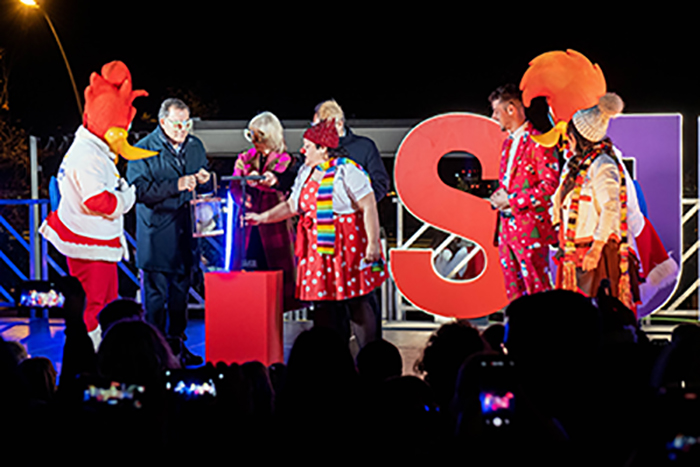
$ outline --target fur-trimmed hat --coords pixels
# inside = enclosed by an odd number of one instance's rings
[[[335,123],[335,119],[326,119],[312,126],[305,131],[303,138],[321,146],[329,148],[337,148],[339,144],[339,138]]]
[[[607,93],[600,98],[596,106],[576,112],[572,118],[573,125],[583,137],[592,142],[597,142],[603,139],[606,135],[610,119],[615,117],[621,113],[624,107],[624,103],[620,97],[614,93]]]

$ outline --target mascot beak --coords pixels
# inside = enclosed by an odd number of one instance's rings
[[[117,127],[112,127],[104,134],[104,139],[108,144],[112,152],[121,156],[128,160],[137,160],[151,157],[159,153],[157,152],[138,148],[130,145],[127,140],[128,133],[125,129]]]
[[[567,127],[567,121],[560,121],[549,131],[547,133],[540,135],[532,135],[531,137],[534,141],[542,146],[547,148],[551,148],[555,146],[559,141],[562,136],[566,141]]]

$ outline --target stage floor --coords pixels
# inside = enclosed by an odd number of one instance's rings
[[[11,340],[21,342],[27,349],[30,356],[41,356],[50,358],[60,375],[63,345],[65,337],[63,320],[59,318],[38,319],[4,317],[0,319],[0,334],[4,340]],[[399,348],[402,356],[405,375],[415,374],[413,367],[416,360],[421,354],[429,337],[440,326],[434,323],[422,322],[411,323],[403,322],[390,323],[384,323],[383,330],[384,339],[390,341]],[[204,356],[205,352],[205,328],[203,319],[190,319],[188,324],[187,333],[188,337],[187,346],[193,353]],[[300,332],[311,327],[311,321],[284,321],[284,357],[286,361],[294,341]]]

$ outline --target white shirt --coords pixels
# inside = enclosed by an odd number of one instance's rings
[[[349,214],[358,210],[357,202],[369,194],[374,194],[368,177],[360,169],[349,163],[337,166],[333,187],[333,196],[332,200],[334,212],[340,214]],[[299,171],[295,180],[290,196],[294,211],[299,212],[306,207],[300,204],[308,201],[299,199],[303,186],[315,168],[304,165]],[[312,209],[315,209],[315,202],[314,205]]]
[[[510,181],[510,176],[512,172],[512,167],[514,160],[514,158],[521,140],[523,138],[527,121],[525,121],[520,127],[510,134],[509,138],[513,140],[509,150],[507,165],[506,171],[503,178],[503,184],[505,189],[508,190]]]
[[[620,176],[616,161],[607,154],[602,154],[592,162],[582,186],[575,237],[576,241],[591,241],[596,240],[606,242],[612,236],[620,237]],[[628,241],[632,248],[636,249],[635,236],[639,235],[644,226],[644,218],[639,208],[636,192],[632,178],[623,164],[627,194],[627,216],[629,236]],[[561,191],[568,172],[568,163],[561,175],[561,182],[553,198],[554,205],[553,214],[555,224],[561,222],[560,229],[566,228],[570,214],[569,210],[573,194],[573,190],[567,194],[561,206],[563,210],[561,220],[559,216]],[[617,157],[621,159],[621,152],[614,148]]]

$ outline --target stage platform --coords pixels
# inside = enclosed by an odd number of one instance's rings
[[[12,340],[22,342],[31,356],[42,356],[51,359],[60,375],[63,346],[65,337],[63,319],[58,318],[38,319],[7,317],[0,317],[0,334],[4,340]],[[413,367],[416,360],[420,355],[430,335],[438,328],[439,324],[427,322],[391,322],[383,324],[383,337],[398,347],[403,358],[404,374],[415,374]],[[203,319],[190,319],[188,324],[187,333],[188,337],[187,346],[193,353],[204,356],[205,352],[205,328]],[[284,321],[284,357],[286,362],[295,339],[303,330],[308,329],[313,325],[310,321]]]
[[[0,316],[0,334],[4,340],[18,341],[25,345],[30,356],[43,356],[51,359],[60,375],[64,334],[64,322],[61,318],[35,319]],[[413,368],[416,361],[420,356],[431,334],[437,330],[442,323],[422,321],[384,321],[383,326],[383,338],[398,347],[403,359],[403,375],[415,375]],[[189,319],[187,331],[188,338],[187,345],[193,353],[204,356],[206,344],[204,318]],[[283,340],[284,348],[284,358],[286,363],[295,339],[301,332],[312,327],[312,322],[303,320],[285,320]],[[651,339],[669,339],[672,331],[678,323],[663,325],[653,325],[643,319],[642,327]],[[481,330],[494,322],[485,318],[470,321],[473,325]],[[358,350],[352,341],[350,346],[355,355]],[[450,320],[440,319],[445,322]]]

